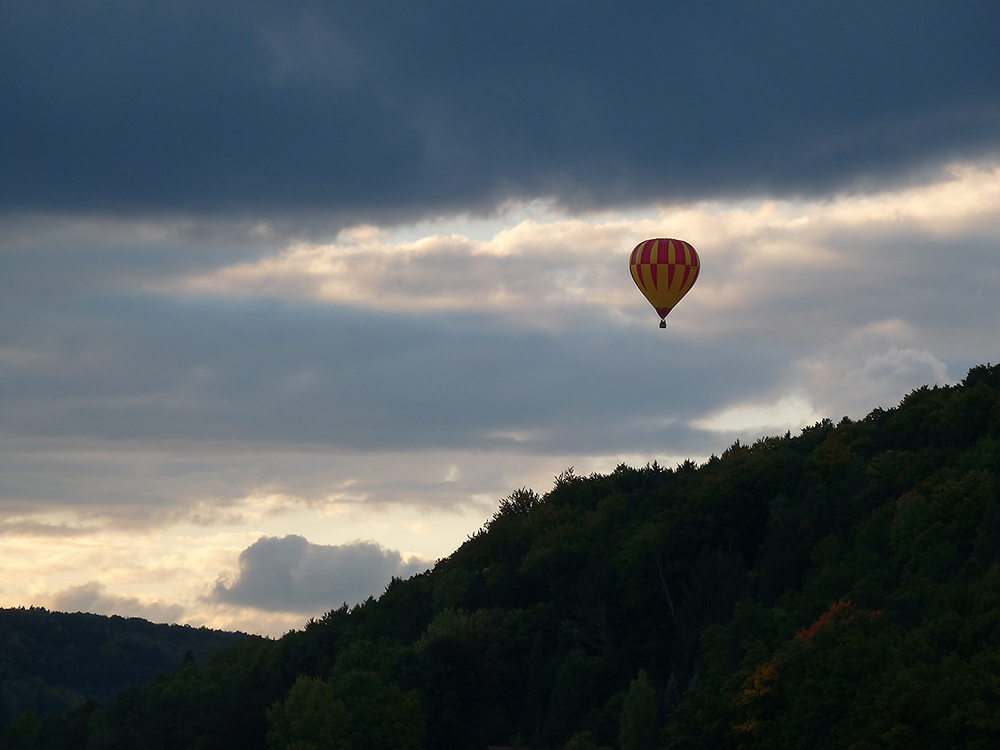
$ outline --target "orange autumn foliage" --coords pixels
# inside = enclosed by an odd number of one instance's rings
[[[810,627],[801,629],[797,634],[797,638],[810,643],[815,635],[835,623],[854,621],[858,615],[867,614],[863,611],[858,611],[849,599],[840,599],[839,601],[831,605],[828,611],[821,615]],[[874,610],[867,613],[871,620],[881,618],[882,610]]]

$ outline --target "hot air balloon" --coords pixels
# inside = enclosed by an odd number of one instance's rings
[[[665,318],[696,282],[700,269],[700,259],[693,246],[682,240],[667,238],[656,238],[640,242],[633,250],[630,257],[630,269],[634,281],[661,318],[660,328],[667,328]]]

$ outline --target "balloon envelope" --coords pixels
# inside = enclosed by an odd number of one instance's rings
[[[693,246],[682,240],[667,238],[656,238],[640,242],[633,250],[630,257],[630,269],[634,282],[663,320],[694,284],[700,272],[700,259]]]

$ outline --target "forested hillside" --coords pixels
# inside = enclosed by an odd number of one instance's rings
[[[155,624],[139,618],[107,617],[93,614],[52,612],[42,607],[0,609],[0,732],[7,727],[12,717],[27,708],[35,714],[66,711],[85,699],[110,703],[124,686],[147,684],[161,671],[178,671],[186,660],[204,661],[210,652],[249,636],[241,634],[175,625]]]
[[[894,409],[876,410],[861,421],[821,422],[800,433],[735,445],[703,465],[619,467],[609,475],[576,476],[567,470],[542,497],[525,488],[510,495],[483,529],[427,573],[391,584],[379,599],[336,610],[277,641],[247,640],[222,650],[203,666],[189,665],[98,710],[92,703],[43,721],[21,714],[5,738],[6,748],[353,748],[461,750],[497,745],[561,748],[987,748],[1000,746],[1000,366],[979,366],[955,387],[917,389]]]

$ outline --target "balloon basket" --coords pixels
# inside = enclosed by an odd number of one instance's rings
[[[663,329],[667,329],[667,324],[665,320],[661,319],[660,323],[659,324],[659,328]]]

